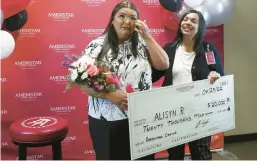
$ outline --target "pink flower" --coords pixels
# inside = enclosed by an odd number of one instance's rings
[[[133,93],[135,91],[132,85],[133,84],[127,84],[126,88],[126,92],[129,93]]]
[[[114,84],[117,89],[119,89],[121,87],[120,84],[120,78],[119,77],[114,75],[110,72],[106,72],[108,73],[105,73],[106,79],[106,83],[110,85],[110,84]]]
[[[104,67],[100,66],[101,67],[98,67],[99,74],[100,73],[104,71]]]
[[[96,85],[96,90],[98,91],[102,91],[104,87],[105,86],[100,85]]]
[[[88,65],[87,70],[86,68],[86,73],[87,71],[88,75],[93,76],[97,75],[99,72],[99,71],[96,65]]]
[[[126,89],[127,94],[128,93],[132,93],[136,91],[134,89],[132,85],[133,84],[127,84]],[[128,107],[127,106],[123,109],[128,110]]]

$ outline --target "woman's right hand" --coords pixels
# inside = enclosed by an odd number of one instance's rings
[[[215,71],[211,71],[208,76],[207,78],[208,78],[211,84],[213,84],[220,76],[220,74]]]
[[[113,92],[108,92],[110,93],[106,94],[106,99],[114,104],[120,108],[123,109],[127,107],[127,95],[126,91],[122,90],[117,90]]]

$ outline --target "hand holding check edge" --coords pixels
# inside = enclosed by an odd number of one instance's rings
[[[215,82],[219,77],[220,79],[220,74],[215,71],[211,71],[208,76],[209,77],[207,77],[211,84],[215,83]]]

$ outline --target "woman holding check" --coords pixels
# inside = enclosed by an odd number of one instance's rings
[[[163,76],[165,76],[162,86],[176,85],[190,83],[198,80],[209,79],[210,83],[214,83],[219,77],[224,75],[223,69],[221,63],[218,52],[214,46],[208,42],[204,41],[204,38],[206,27],[205,21],[203,15],[199,12],[195,10],[190,10],[182,16],[180,21],[178,30],[175,38],[172,42],[165,44],[164,49],[169,57],[170,65],[167,70],[159,70],[153,67],[152,77],[154,82],[158,80]],[[210,149],[211,140],[211,136],[203,138],[190,142],[189,145],[191,156],[193,160],[212,160],[212,155]],[[169,156],[169,160],[184,160],[185,148],[185,144],[168,149]]]
[[[167,54],[158,44],[150,34],[147,26],[144,21],[139,20],[139,14],[137,8],[130,2],[123,1],[116,5],[112,12],[108,25],[103,35],[92,41],[89,44],[85,49],[83,53],[97,60],[105,61],[110,67],[111,71],[121,78],[124,83],[129,82],[133,87],[135,91],[142,91],[151,89],[152,85],[152,75],[151,66],[159,70],[166,70],[169,66],[169,60]],[[127,93],[122,90],[117,90],[113,92],[105,93],[99,93],[95,96],[95,92],[92,88],[83,87],[83,89],[89,96],[88,108],[89,122],[89,128],[97,160],[130,160],[129,124],[128,124],[127,111],[123,108],[127,106]],[[154,158],[154,154],[140,159],[153,160]]]

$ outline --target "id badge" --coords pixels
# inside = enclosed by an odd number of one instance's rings
[[[213,51],[209,51],[205,53],[205,55],[207,62],[208,65],[216,64],[215,57]]]
[[[207,50],[205,54],[206,60],[208,65],[211,65],[216,64],[214,53],[214,52],[209,50],[209,44],[207,47]]]

